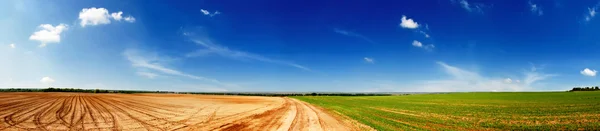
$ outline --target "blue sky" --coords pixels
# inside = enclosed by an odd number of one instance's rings
[[[50,1],[29,0],[7,0],[0,3],[0,88],[24,88],[55,87],[185,91],[342,91],[346,92],[415,91],[543,91],[566,90],[576,86],[587,86],[598,85],[596,71],[600,66],[598,60],[600,19],[595,16],[600,7],[600,1],[534,0],[412,0],[406,1],[386,0],[382,1],[264,0],[240,1],[206,0],[200,1],[118,0],[94,1],[59,0]]]

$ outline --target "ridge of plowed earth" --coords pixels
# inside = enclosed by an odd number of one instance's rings
[[[0,93],[0,130],[262,130],[325,130],[329,131],[336,130],[346,131],[351,130],[359,130],[358,125],[337,117],[307,103],[298,100],[285,97],[224,96],[202,95],[162,94],[100,94],[78,93]]]

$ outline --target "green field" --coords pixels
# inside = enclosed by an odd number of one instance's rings
[[[293,97],[327,109],[332,112],[339,113],[379,130],[550,130],[600,130],[600,91],[592,91],[588,92],[530,92],[508,93],[462,93],[440,94],[430,94],[395,96],[303,96]]]

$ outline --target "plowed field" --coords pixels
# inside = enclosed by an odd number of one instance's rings
[[[0,93],[0,130],[356,130],[358,126],[354,123],[334,117],[321,110],[306,103],[293,99],[282,97],[219,96],[197,95],[153,94],[96,94],[74,93]]]

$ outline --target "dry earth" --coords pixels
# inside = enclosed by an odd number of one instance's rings
[[[155,94],[97,94],[75,93],[0,93],[0,130],[328,130],[358,130],[359,125],[333,116],[320,109],[299,100],[283,97],[221,96],[199,95]]]

